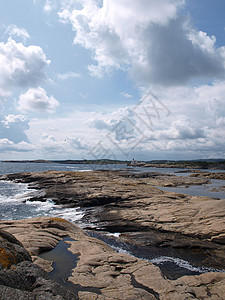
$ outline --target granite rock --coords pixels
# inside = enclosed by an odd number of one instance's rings
[[[58,284],[50,280],[48,274],[40,267],[32,262],[32,259],[29,253],[23,246],[21,242],[16,239],[13,235],[1,229],[0,232],[0,299],[4,300],[11,299],[16,299],[20,300],[29,299],[49,299],[70,300],[75,299],[75,295],[69,292]],[[23,226],[19,229],[23,232]]]
[[[48,237],[49,230],[56,239],[62,238],[65,235],[71,237],[71,241],[67,241],[70,246],[69,251],[80,256],[76,267],[71,270],[71,275],[68,279],[77,289],[77,294],[80,299],[98,299],[102,300],[123,299],[162,299],[171,300],[177,299],[181,300],[188,299],[224,299],[225,291],[225,273],[212,272],[193,276],[184,276],[174,280],[170,280],[165,278],[158,267],[145,260],[139,259],[127,254],[116,252],[103,242],[87,235],[83,230],[65,220],[57,218],[44,217],[24,220],[6,221],[0,221],[0,226],[6,230],[16,234],[20,239],[20,243],[26,243],[26,235],[19,234],[20,230],[24,232],[24,224],[28,231],[32,232],[34,241],[39,241],[39,246],[34,242],[34,248],[37,247],[37,252],[43,249],[43,245]],[[13,269],[18,275],[19,289],[12,288],[11,285],[4,285],[0,293],[7,295],[12,289],[16,296],[20,299],[20,293],[24,293],[24,299],[34,299],[32,293],[36,293],[36,299],[76,299],[64,294],[57,284],[49,283],[44,271],[37,267],[32,267],[32,262],[21,262]],[[27,280],[21,280],[21,269],[25,272]],[[42,293],[49,293],[47,298],[41,298]],[[35,276],[40,278],[33,283]],[[10,268],[7,272],[13,272]]]

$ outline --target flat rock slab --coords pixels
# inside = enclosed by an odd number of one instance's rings
[[[33,258],[38,264],[37,254],[44,249],[51,249],[59,240],[68,235],[72,240],[66,242],[70,244],[69,250],[73,253],[78,255],[79,259],[69,278],[71,282],[80,287],[78,294],[79,299],[130,299],[180,299],[224,299],[225,291],[225,273],[207,273],[197,276],[185,276],[175,280],[168,280],[162,274],[159,268],[147,261],[136,258],[127,254],[116,253],[107,245],[103,242],[89,236],[85,232],[75,225],[65,220],[59,218],[43,217],[30,219],[10,221],[0,221],[0,228],[9,232],[15,236],[25,247],[29,251]],[[47,242],[49,238],[51,242]]]
[[[33,263],[30,255],[27,250],[23,247],[22,243],[16,239],[13,235],[6,231],[0,229],[0,299],[3,300],[13,299],[22,300],[46,299],[71,300],[78,298],[78,297],[50,279],[47,273],[39,266]],[[20,230],[23,231],[23,227],[18,226]],[[6,224],[5,228],[10,224]]]
[[[171,192],[163,192],[152,185],[177,186],[182,185],[205,184],[209,182],[208,178],[168,175],[154,172],[134,173],[122,171],[101,171],[79,172],[68,172],[46,171],[48,172],[12,174],[2,178],[21,182],[25,182],[42,191],[39,195],[35,195],[31,200],[38,200],[45,201],[51,198],[56,204],[65,205],[71,207],[84,207],[99,208],[90,210],[86,216],[86,220],[97,225],[104,230],[112,232],[121,232],[126,233],[126,239],[130,238],[128,232],[150,232],[155,231],[154,236],[158,236],[155,240],[156,245],[162,247],[175,247],[207,249],[208,253],[218,261],[225,268],[225,199],[218,200],[205,197],[200,197]],[[50,231],[42,250],[54,247],[57,242],[52,236],[52,231]],[[26,247],[31,248],[32,241],[34,255],[36,247],[31,235],[26,243]],[[147,240],[147,244],[154,244],[154,239]]]

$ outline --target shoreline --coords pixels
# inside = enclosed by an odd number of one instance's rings
[[[66,207],[82,207],[88,210],[83,220],[87,220],[86,230],[89,224],[94,224],[96,233],[105,231],[113,233],[120,232],[120,241],[141,249],[161,251],[162,257],[166,257],[170,253],[176,254],[180,253],[180,259],[193,255],[193,258],[201,257],[207,272],[212,267],[223,270],[225,269],[225,226],[224,217],[225,199],[217,200],[206,197],[198,197],[171,192],[164,192],[152,186],[156,183],[163,186],[198,185],[210,183],[210,178],[201,177],[201,172],[195,173],[199,176],[180,176],[149,172],[135,174],[127,171],[92,171],[88,172],[54,171],[46,171],[37,173],[25,173],[4,175],[0,179],[7,179],[15,182],[28,183],[30,188],[34,188],[41,192],[29,201],[45,201],[52,199],[56,204]],[[203,290],[199,295],[196,289],[198,280],[203,280],[203,285],[213,292],[216,286],[225,286],[225,273],[212,272],[194,276],[190,275],[172,279],[166,278],[157,266],[146,260],[122,253],[118,253],[113,250],[102,241],[86,234],[83,230],[63,219],[51,217],[42,217],[32,219],[9,221],[0,221],[0,228],[7,230],[23,243],[25,247],[32,255],[33,261],[48,271],[52,270],[51,263],[45,261],[39,257],[40,251],[54,249],[58,243],[63,237],[68,236],[73,240],[64,242],[71,246],[67,249],[78,256],[77,266],[72,271],[69,281],[79,287],[78,292],[80,299],[87,299],[91,296],[101,299],[112,299],[109,290],[113,292],[113,297],[119,299],[137,299],[137,291],[153,299],[172,299],[178,293],[177,286],[181,286],[182,294],[186,296],[178,299],[189,299],[185,291],[190,288],[189,281],[196,282],[191,288],[195,291],[196,298],[203,297]],[[159,283],[165,287],[162,289],[158,287]],[[197,265],[201,266],[201,262],[196,261]],[[169,298],[164,297],[169,293]],[[127,292],[127,298],[123,294]],[[172,289],[174,294],[170,294]]]
[[[188,186],[210,183],[209,179],[189,176],[178,176],[151,172],[135,174],[123,171],[106,171],[74,172],[49,171],[37,173],[26,173],[6,175],[7,179],[18,182],[28,183],[30,188],[34,188],[41,191],[28,201],[44,201],[51,200],[57,205],[69,208],[85,208],[85,213],[81,221],[86,224],[85,229],[96,229],[113,233],[120,232],[120,237],[126,241],[144,246],[148,245],[152,247],[165,248],[174,250],[179,249],[197,249],[206,253],[210,258],[208,264],[220,264],[225,269],[224,257],[225,241],[224,234],[225,230],[224,215],[225,199],[216,200],[206,197],[191,196],[173,192],[166,192],[154,187],[155,185],[168,187],[184,185]]]
[[[50,267],[49,262],[44,260],[38,256],[41,251],[49,249],[54,249],[59,242],[66,236],[70,237],[70,241],[65,241],[69,246],[68,250],[77,256],[78,260],[76,266],[71,268],[71,274],[68,279],[69,284],[74,284],[77,289],[77,294],[63,294],[57,285],[57,290],[49,287],[50,282],[46,274],[44,275],[48,283],[46,290],[41,290],[42,294],[51,291],[57,295],[60,290],[60,295],[58,299],[78,299],[85,300],[89,299],[110,300],[116,299],[120,300],[150,299],[178,299],[182,300],[189,299],[223,299],[225,291],[225,273],[211,272],[193,276],[184,276],[174,280],[170,280],[164,277],[159,268],[147,261],[135,258],[127,254],[117,253],[101,241],[89,236],[81,229],[75,225],[65,220],[59,218],[43,217],[38,218],[10,221],[0,221],[0,227],[14,235],[19,240],[32,256],[32,261],[48,271]],[[34,284],[35,288],[26,292],[26,289],[20,290],[21,294],[29,292],[30,298],[35,292],[35,295],[40,294],[37,284],[41,279],[33,277]],[[17,274],[18,266],[11,264],[8,269],[0,270],[0,276],[9,272]],[[24,264],[19,263],[21,275],[27,270]],[[14,292],[17,287],[17,283],[15,281],[14,288],[10,288],[10,293]],[[4,290],[8,288],[6,279]],[[12,284],[14,279],[10,279]],[[49,296],[48,299],[54,299]]]
[[[186,160],[174,161],[169,160],[161,161],[135,161],[137,162],[129,161],[104,159],[92,160],[82,159],[84,160],[48,160],[38,159],[36,160],[5,160],[0,162],[5,163],[34,163],[41,164],[39,163],[48,164],[69,164],[76,165],[83,164],[92,165],[90,164],[99,165],[103,164],[109,165],[118,164],[116,165],[124,164],[130,167],[157,168],[173,168],[188,169],[192,170],[200,169],[225,170],[225,160],[221,159],[203,160],[194,160],[184,161]]]

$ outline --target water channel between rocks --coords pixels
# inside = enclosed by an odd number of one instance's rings
[[[178,249],[154,247],[150,246],[146,247],[128,243],[118,238],[109,236],[108,233],[100,232],[102,228],[95,228],[94,224],[86,224],[82,224],[82,218],[85,213],[85,209],[73,208],[65,208],[55,205],[52,201],[42,202],[32,202],[28,201],[31,190],[27,190],[27,184],[17,184],[10,182],[2,182],[0,184],[0,214],[2,219],[20,219],[29,217],[44,216],[50,215],[64,218],[84,228],[91,228],[92,225],[93,229],[89,234],[104,241],[114,249],[119,252],[125,252],[140,258],[146,259],[159,266],[165,275],[171,279],[175,279],[180,276],[198,274],[211,271],[217,271],[221,268],[216,264],[208,263],[209,258],[205,252],[195,249]],[[56,281],[77,293],[83,287],[75,286],[66,280],[70,275],[72,270],[76,265],[78,257],[67,250],[70,245],[66,244],[66,239],[58,244],[54,249],[40,255],[44,258],[54,261],[54,271],[49,275]],[[212,184],[197,186],[171,188],[167,187],[159,188],[168,191],[175,191],[175,192],[201,196],[206,196],[214,198],[225,198],[224,190],[219,190],[221,186],[225,186],[225,182],[221,180],[211,180]],[[74,168],[74,166],[57,166],[61,170],[63,168]],[[165,173],[173,173],[177,170],[166,170]],[[7,169],[4,173],[9,173],[13,171]],[[52,165],[52,170],[57,167]],[[216,188],[219,191],[211,191]],[[29,169],[26,171],[36,171]],[[27,168],[32,166],[26,165]],[[43,168],[47,168],[45,164]],[[163,174],[164,170],[160,170]],[[94,293],[98,293],[97,289]],[[91,208],[86,209],[91,211]],[[42,170],[39,165],[40,171]]]

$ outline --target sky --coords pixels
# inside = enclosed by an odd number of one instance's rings
[[[224,16],[225,0],[51,0],[0,0],[0,160],[49,159],[55,160],[70,159],[99,159],[103,158],[127,160],[154,160],[158,159],[177,160],[225,158],[225,20]]]

